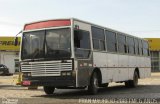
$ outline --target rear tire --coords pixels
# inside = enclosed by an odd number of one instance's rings
[[[47,95],[52,94],[54,93],[55,87],[51,86],[44,86],[43,89],[44,87],[44,91]]]
[[[97,94],[99,86],[98,80],[98,76],[96,72],[94,72],[92,76],[90,81],[90,85],[88,86],[88,90],[90,94],[95,95],[93,94]]]
[[[130,88],[130,80],[129,80],[125,82],[125,87]]]
[[[133,80],[126,81],[125,84],[126,87],[133,88],[138,86],[138,75],[137,71],[135,71],[133,76]]]

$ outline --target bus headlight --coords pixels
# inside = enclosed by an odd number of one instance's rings
[[[70,71],[62,71],[61,74],[63,76],[71,76],[72,74],[72,72]]]
[[[66,74],[67,76],[71,76],[71,72],[67,72]]]
[[[66,76],[66,72],[61,72],[62,77],[63,76]]]
[[[25,73],[23,73],[23,76],[26,77],[31,76],[31,73],[29,72]]]

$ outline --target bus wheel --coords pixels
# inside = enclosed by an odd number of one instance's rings
[[[98,76],[96,72],[95,71],[91,77],[90,84],[88,87],[88,90],[90,94],[96,94],[98,91],[99,84],[98,81]]]
[[[125,86],[128,87],[132,88],[137,86],[138,84],[138,74],[136,70],[134,73],[133,80],[130,80],[125,82]]]
[[[44,86],[43,89],[44,87],[44,91],[47,95],[52,94],[53,94],[53,93],[55,89],[55,87],[51,86]]]

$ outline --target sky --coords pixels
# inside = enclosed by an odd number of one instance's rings
[[[130,34],[136,36],[143,38],[160,38],[160,0],[0,0],[0,36],[15,36],[19,31],[23,29],[24,24],[27,23],[40,20],[44,20],[58,18],[65,18],[72,17],[76,18],[96,24],[116,30]]]

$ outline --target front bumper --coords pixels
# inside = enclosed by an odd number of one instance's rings
[[[51,76],[45,76],[41,77],[27,77],[23,78],[22,85],[23,86],[49,86],[60,87],[75,86],[76,86],[76,79],[75,81],[74,77],[70,76],[65,76],[61,77],[63,76],[58,77],[60,76],[57,77],[53,76],[55,77]]]

